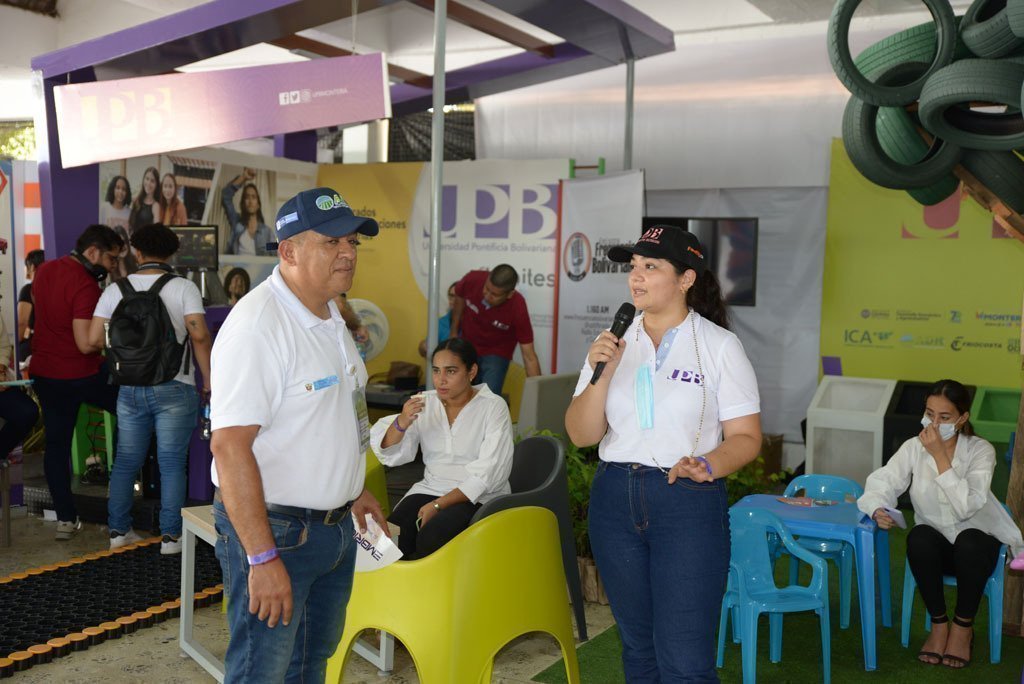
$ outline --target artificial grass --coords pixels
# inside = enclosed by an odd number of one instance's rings
[[[887,628],[881,626],[880,609],[877,618],[877,671],[867,672],[864,668],[855,573],[849,629],[839,630],[839,586],[837,565],[829,563],[832,681],[906,684],[917,679],[931,684],[977,682],[984,684],[1022,681],[1024,662],[1024,639],[1003,634],[1002,661],[995,666],[989,662],[988,603],[984,597],[975,622],[975,642],[972,662],[965,671],[919,663],[915,657],[925,638],[924,607],[918,593],[915,598],[909,648],[904,649],[900,642],[901,611],[906,531],[895,528],[890,533],[893,627]],[[784,619],[782,661],[775,664],[768,662],[768,620],[763,615],[758,626],[757,673],[759,682],[805,684],[822,681],[821,644],[818,619],[813,612],[787,614]],[[612,627],[577,649],[582,681],[587,683],[616,684],[625,682],[621,664],[621,642],[616,628]],[[722,682],[739,682],[743,679],[740,645],[732,643],[731,632],[726,643],[724,667],[717,671]],[[564,664],[560,661],[536,676],[533,680],[552,684],[566,682]],[[788,585],[788,564],[783,560],[777,566],[776,581],[779,586]],[[809,567],[802,565],[801,584],[809,582]],[[947,601],[951,612],[955,599],[954,589],[947,590]],[[912,512],[906,511],[909,525],[912,521]]]

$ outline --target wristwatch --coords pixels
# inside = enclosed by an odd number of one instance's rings
[[[442,510],[441,507],[437,501],[436,499],[433,503],[433,506],[436,511],[438,511]]]

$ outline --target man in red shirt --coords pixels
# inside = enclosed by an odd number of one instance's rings
[[[527,376],[541,376],[541,368],[533,345],[533,333],[525,298],[515,290],[518,280],[517,270],[507,264],[500,264],[490,271],[470,271],[455,286],[455,296],[451,324],[451,337],[461,336],[473,344],[478,353],[479,377],[494,393],[500,396],[506,373],[517,343],[520,347]]]
[[[109,385],[101,347],[89,342],[89,326],[101,292],[99,284],[116,265],[124,246],[123,240],[110,227],[92,224],[82,233],[70,255],[44,263],[37,268],[33,284],[35,322],[30,369],[42,410],[46,435],[44,470],[58,520],[56,540],[69,540],[80,527],[72,497],[70,467],[71,443],[78,412],[83,403],[93,404],[112,413],[116,411],[117,387]]]

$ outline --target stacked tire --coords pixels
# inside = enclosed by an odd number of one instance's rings
[[[933,205],[952,195],[960,183],[953,169],[959,164],[1015,212],[1024,213],[1024,163],[1014,150],[1024,149],[1024,0],[975,0],[962,17],[955,16],[948,0],[921,0],[932,15],[932,21],[907,29],[872,45],[854,59],[847,46],[850,22],[861,0],[838,0],[830,17],[827,49],[836,75],[852,94],[844,113],[842,131],[844,145],[852,163],[865,178],[882,187],[905,190],[922,205]]]

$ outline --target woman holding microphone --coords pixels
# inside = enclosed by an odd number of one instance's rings
[[[628,284],[634,305],[642,312],[619,338],[605,330],[590,347],[566,420],[567,433],[576,445],[599,444],[600,463],[591,488],[589,531],[594,554],[622,639],[624,672],[628,683],[715,682],[715,634],[728,571],[730,543],[725,477],[756,458],[762,441],[756,375],[737,337],[727,329],[727,312],[716,277],[706,269],[704,250],[694,235],[674,225],[650,227],[635,245],[611,248],[609,259],[632,264]],[[596,384],[591,382],[596,365],[606,364]]]

